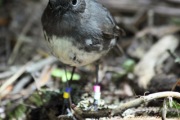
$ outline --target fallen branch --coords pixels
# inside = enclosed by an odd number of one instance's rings
[[[169,56],[169,53],[168,55],[167,50],[169,50],[173,51],[178,47],[179,41],[178,37],[177,37],[173,35],[166,35],[153,45],[149,51],[145,54],[141,60],[135,67],[134,73],[138,78],[138,82],[139,86],[146,89],[148,84],[155,74],[154,67],[164,62]]]
[[[149,102],[155,99],[170,97],[176,98],[180,99],[180,94],[179,92],[175,92],[167,91],[165,92],[161,92],[150,94],[146,96],[143,96],[139,98],[123,104],[117,107],[116,109],[112,110],[111,115],[113,116],[119,114],[120,114],[125,110],[129,108],[135,107],[140,105],[141,104]]]
[[[7,87],[11,85],[17,80],[18,80],[19,77],[24,73],[32,73],[42,69],[45,65],[49,65],[57,61],[57,59],[53,57],[49,57],[47,58],[42,60],[38,62],[34,63],[31,62],[30,64],[30,62],[25,65],[21,67],[20,68],[13,76],[8,79],[3,83],[2,84],[0,87],[0,98],[2,97],[1,95]]]
[[[167,91],[165,92],[161,92],[150,94],[146,96],[142,96],[139,98],[132,100],[128,102],[124,103],[116,108],[114,109],[109,109],[109,108],[101,110],[95,111],[84,111],[77,107],[73,108],[74,112],[74,116],[79,116],[85,119],[86,118],[98,118],[105,117],[116,116],[123,113],[126,110],[130,108],[136,107],[144,103],[150,102],[151,101],[155,99],[163,98],[172,97],[180,99],[180,93],[178,92]],[[59,116],[57,120],[61,120],[68,119],[72,120],[72,118],[71,118],[67,115],[62,115],[60,116]]]
[[[26,70],[26,68],[29,63],[25,65],[20,68],[19,71],[18,70],[16,74],[15,74],[4,83],[3,83],[1,87],[0,85],[0,97],[1,99],[1,95],[7,87],[16,81],[18,77],[19,78]]]
[[[76,116],[77,117],[78,115],[78,120],[84,120],[86,118],[97,118],[106,117],[110,117],[110,114],[111,110],[109,109],[100,110],[96,111],[83,111],[79,108],[76,107],[73,109],[75,113],[74,112],[74,116]],[[73,118],[67,115],[60,115],[57,120],[73,120]]]

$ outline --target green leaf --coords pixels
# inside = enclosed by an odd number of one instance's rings
[[[36,104],[34,105],[39,106],[43,105],[43,102],[40,95],[36,92],[32,94],[29,99],[31,103]]]
[[[180,109],[180,103],[177,102],[173,100],[172,105],[173,103],[173,108]]]
[[[22,119],[25,115],[25,111],[26,113],[27,107],[23,104],[19,104],[12,112],[8,112],[7,115],[8,116],[10,120],[14,120],[16,117],[17,120]]]
[[[65,74],[65,71],[57,68],[55,68],[54,70],[53,68],[51,75],[54,77],[60,78],[64,75],[62,74]]]
[[[123,64],[124,65],[122,65],[126,72],[130,72],[133,71],[135,65],[135,61],[131,59],[127,59]]]
[[[62,81],[65,82],[67,82],[67,80],[68,77],[68,80],[70,80],[72,73],[68,71],[67,72],[66,74],[65,75],[65,71],[62,77]],[[80,75],[75,73],[74,72],[72,80],[79,80],[80,79]],[[67,79],[66,76],[66,75],[67,73]]]
[[[66,71],[66,72],[65,74],[65,70],[61,70],[61,69],[56,68],[52,71],[51,75],[54,77],[61,78],[63,82],[67,82],[67,78],[69,80],[71,77],[72,73],[70,71]],[[72,80],[79,80],[80,79],[80,75],[75,73],[74,74]],[[67,76],[67,77],[66,78],[66,76]]]

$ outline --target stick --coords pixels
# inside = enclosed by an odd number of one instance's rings
[[[18,77],[20,77],[26,70],[26,68],[28,64],[27,64],[23,66],[22,66],[16,74],[15,74],[4,83],[2,85],[0,88],[0,96],[1,98],[1,93],[4,92],[5,89],[10,85],[16,81]]]
[[[121,113],[125,110],[129,108],[135,107],[143,103],[150,102],[152,100],[161,98],[172,97],[180,99],[180,94],[179,92],[175,92],[167,91],[165,92],[161,92],[150,94],[146,96],[143,96],[139,98],[123,104],[117,107],[116,109],[112,110],[111,115],[113,116]]]

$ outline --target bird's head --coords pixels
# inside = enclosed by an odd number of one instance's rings
[[[61,12],[61,14],[68,12],[75,12],[73,13],[83,12],[85,9],[86,3],[85,5],[85,0],[49,0],[49,4],[48,5],[51,9],[53,11],[57,12]]]

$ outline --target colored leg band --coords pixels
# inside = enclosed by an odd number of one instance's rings
[[[99,85],[94,85],[93,89],[94,87],[94,98],[95,100],[99,100],[101,96],[101,92],[100,87]]]
[[[63,92],[63,97],[64,99],[68,99],[70,96],[71,88],[70,87],[66,87],[64,94]]]
[[[69,97],[69,93],[68,92],[64,92],[63,94],[63,98],[68,99]]]

